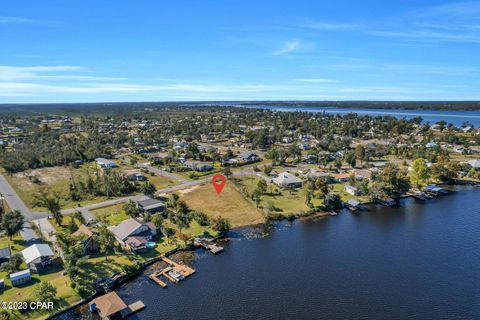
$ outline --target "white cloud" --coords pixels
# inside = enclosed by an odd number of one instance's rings
[[[320,78],[300,78],[299,79],[295,79],[293,80],[297,82],[312,83],[336,83],[340,81],[334,79]]]
[[[353,23],[346,23],[332,22],[316,21],[311,19],[307,19],[305,23],[299,25],[299,27],[304,28],[318,30],[330,31],[345,30],[357,29],[361,27],[361,25]]]
[[[23,24],[28,23],[26,24],[43,23],[52,23],[55,22],[50,20],[36,19],[23,17],[13,16],[0,16],[0,24]]]
[[[33,80],[66,80],[85,81],[126,80],[126,78],[104,77],[80,75],[76,74],[64,74],[64,72],[86,72],[85,68],[78,66],[31,66],[27,67],[19,66],[0,66],[0,81],[10,81]]]
[[[296,51],[300,49],[301,47],[301,41],[295,39],[287,42],[281,47],[278,49],[272,52],[273,55],[277,55],[277,56],[281,55],[285,55]]]

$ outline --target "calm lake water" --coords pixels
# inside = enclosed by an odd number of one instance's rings
[[[255,237],[251,229],[240,232],[226,245],[226,252],[217,256],[199,251],[193,254],[192,264],[198,272],[182,283],[162,289],[143,275],[117,291],[128,303],[141,299],[147,308],[132,318],[141,319],[360,319],[480,319],[480,188],[462,188],[455,192],[423,203],[413,199],[405,199],[397,209],[374,206],[356,216],[344,211],[339,216],[289,223],[277,223],[266,237]]]
[[[334,114],[344,115],[350,113],[356,113],[360,115],[385,116],[387,115],[394,116],[398,118],[403,118],[410,119],[416,117],[422,117],[424,121],[433,124],[439,121],[443,120],[454,125],[459,126],[468,121],[476,127],[480,127],[480,111],[460,111],[438,110],[417,110],[395,109],[379,109],[357,108],[318,107],[304,107],[282,106],[264,106],[260,105],[254,107],[259,108],[271,109],[278,111],[301,111]]]

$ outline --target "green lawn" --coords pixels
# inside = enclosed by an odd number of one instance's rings
[[[185,244],[179,240],[172,237],[172,239],[168,239],[165,237],[159,237],[156,242],[157,246],[153,249],[139,255],[147,260],[174,249]],[[213,236],[217,235],[216,231],[209,227],[200,226],[197,222],[193,220],[188,228],[181,231],[183,233],[191,235],[192,239],[197,236],[203,235],[206,232]],[[174,224],[167,222],[166,223],[169,227],[174,229],[178,231],[178,228]]]
[[[111,255],[106,258],[103,254],[92,254],[85,264],[81,268],[81,276],[88,280],[93,281],[110,276],[117,272],[122,271],[121,266],[124,265],[132,265],[133,261],[130,260],[126,254],[120,253],[116,253]]]
[[[178,181],[160,175],[154,174],[153,176],[149,173],[145,174],[151,184],[155,185],[155,186],[157,190],[176,185],[178,184]]]
[[[104,218],[104,216],[107,220],[108,224],[113,225],[117,225],[124,220],[131,218],[125,212],[123,208],[125,204],[123,203],[119,203],[121,204],[118,204],[93,210],[91,210],[91,213],[95,215],[98,219]]]
[[[293,190],[282,189],[269,181],[266,195],[261,196],[261,201],[260,206],[264,207],[268,207],[271,202],[275,208],[277,213],[288,215],[291,214],[297,214],[301,212],[307,212],[309,209],[305,203],[306,197],[306,192],[304,188]],[[257,176],[249,176],[241,178],[240,188],[243,185],[247,190],[250,195],[256,187],[258,182],[261,178]],[[313,198],[312,203],[316,206],[322,205],[323,201],[319,199]],[[253,202],[249,197],[249,201]]]

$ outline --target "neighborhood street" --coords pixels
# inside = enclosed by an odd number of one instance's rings
[[[39,238],[32,229],[30,222],[34,222],[48,240],[50,232],[55,233],[55,230],[46,217],[50,215],[45,212],[32,212],[14,190],[10,185],[3,175],[0,174],[0,192],[12,210],[19,210],[23,215],[25,219],[24,227],[20,233],[22,237],[25,241],[32,241]],[[187,180],[173,173],[167,172],[151,166],[143,165],[149,170],[156,173],[181,182],[180,184],[164,188],[157,190],[156,194],[163,194],[184,189],[203,184],[208,184],[211,180],[211,176],[207,176],[196,180]],[[63,214],[71,214],[79,210],[86,220],[95,220],[95,215],[89,211],[92,210],[127,202],[130,200],[134,201],[141,199],[145,195],[135,195],[104,201],[102,202],[74,208],[65,209],[60,212]],[[255,174],[251,168],[231,172],[234,177]]]

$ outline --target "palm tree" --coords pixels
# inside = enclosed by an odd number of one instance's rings
[[[49,211],[52,215],[58,225],[62,226],[62,216],[61,211],[60,198],[58,193],[49,194],[44,188],[35,195],[35,204],[38,206],[43,207]]]

